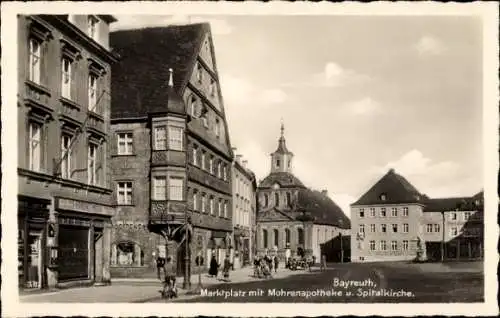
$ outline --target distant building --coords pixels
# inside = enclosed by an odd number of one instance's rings
[[[75,283],[102,283],[110,281],[109,256],[111,240],[111,218],[114,213],[111,196],[112,190],[109,165],[110,130],[109,126],[110,106],[109,90],[111,75],[111,64],[117,62],[116,56],[110,52],[108,42],[109,24],[117,20],[109,15],[39,15],[28,16],[18,15],[18,22],[18,172],[18,240],[19,288],[60,287]]]
[[[348,235],[350,231],[350,222],[342,210],[330,199],[326,190],[321,192],[308,189],[292,172],[293,153],[287,149],[284,134],[284,128],[282,124],[277,150],[271,154],[271,173],[258,184],[257,193],[258,202],[257,215],[257,253],[261,254],[268,253],[276,253],[283,261],[288,248],[293,255],[314,255],[319,263],[321,255],[321,245],[341,235]]]
[[[195,256],[204,256],[204,266],[208,266],[211,256],[224,257],[231,245],[232,221],[232,203],[231,166],[233,159],[219,82],[211,33],[209,23],[118,31],[111,34],[111,45],[121,57],[121,62],[113,70],[112,93],[113,97],[112,118],[113,146],[111,163],[117,208],[117,213],[113,220],[111,271],[114,276],[141,276],[152,272],[155,267],[155,256],[172,256],[180,274],[185,272],[186,246],[177,244],[182,240],[183,230],[174,231],[181,228],[190,219],[195,230],[191,233],[189,259],[194,267]]]
[[[241,155],[236,155],[232,166],[233,204],[233,238],[234,246],[233,246],[231,258],[235,268],[239,268],[251,264],[255,248],[256,205],[256,179],[254,173],[247,168],[247,161],[241,159]]]
[[[418,254],[423,259],[440,260],[442,256],[446,259],[467,258],[483,258],[483,229],[484,225],[483,212],[483,192],[471,197],[443,198],[432,199],[421,193],[402,176],[391,169],[357,201],[351,205],[352,238],[351,243],[352,262],[363,262],[403,260],[411,260],[416,259]]]

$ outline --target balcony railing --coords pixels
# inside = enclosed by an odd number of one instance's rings
[[[43,112],[47,113],[51,113],[53,111],[53,107],[51,106],[50,99],[51,95],[49,90],[42,86],[36,83],[27,80],[25,83],[25,102],[31,106],[36,108]]]
[[[178,201],[156,200],[151,200],[150,213],[150,222],[158,224],[166,224],[185,223],[185,215],[187,208],[187,204],[183,201]]]
[[[229,183],[222,180],[213,175],[210,174],[196,167],[190,166],[189,171],[189,177],[199,183],[204,184],[208,186],[224,192],[228,194],[232,193],[231,185]]]

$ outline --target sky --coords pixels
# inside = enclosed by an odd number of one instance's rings
[[[270,173],[270,154],[277,148],[281,119],[284,123],[287,146],[294,153],[293,172],[305,185],[318,190],[327,189],[330,197],[350,216],[349,204],[354,202],[391,168],[408,179],[419,191],[433,197],[473,195],[483,189],[482,114],[482,40],[481,20],[472,17],[444,16],[255,16],[118,16],[112,30],[201,22],[210,22],[214,41],[216,60],[231,142],[260,180]]]

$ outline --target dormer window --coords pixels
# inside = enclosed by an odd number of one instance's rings
[[[218,118],[217,118],[215,122],[215,128],[214,126],[215,132],[215,134],[218,139],[220,136],[220,122]]]
[[[380,200],[382,201],[386,201],[386,197],[387,198],[385,193],[380,195]]]
[[[93,39],[96,40],[97,36],[97,26],[99,21],[96,17],[92,16],[89,16],[88,19],[88,25],[87,23],[88,31],[88,36]]]
[[[276,159],[276,167],[279,168],[280,166],[280,159]]]
[[[198,82],[200,83],[202,82],[203,74],[203,69],[200,63],[197,63],[196,72],[196,77]]]
[[[198,118],[197,102],[197,98],[193,95],[192,95],[189,100],[189,112],[193,118]]]
[[[216,93],[216,82],[211,78],[210,80],[209,93],[211,97],[215,97]]]

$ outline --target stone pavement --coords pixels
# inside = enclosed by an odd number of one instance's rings
[[[42,293],[23,295],[20,296],[20,302],[53,303],[69,303],[73,302],[88,303],[114,302],[133,303],[140,303],[160,298],[161,284],[157,279],[118,279],[112,279],[112,284],[104,286],[96,286],[59,290]],[[230,272],[230,282],[225,282],[212,277],[208,277],[207,274],[201,274],[202,286],[205,288],[213,285],[239,283],[251,281],[265,280],[262,278],[253,277],[253,267],[244,267]],[[191,275],[191,291],[181,289],[183,281],[183,278],[178,279],[177,284],[179,288],[179,300],[200,296],[192,293],[198,284],[198,274]],[[277,273],[273,273],[273,279],[279,279],[298,274],[303,274],[307,272],[303,270],[293,271],[281,268]]]

